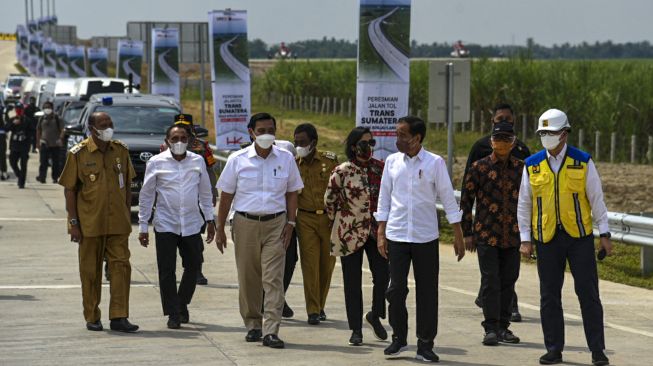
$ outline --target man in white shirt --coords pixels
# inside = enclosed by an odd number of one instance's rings
[[[461,224],[462,213],[455,199],[453,188],[444,160],[439,156],[425,150],[421,145],[426,133],[425,123],[419,118],[409,116],[400,118],[396,128],[398,152],[387,157],[382,177],[378,208],[375,217],[379,225],[377,246],[381,255],[389,260],[391,282],[386,294],[389,304],[389,322],[393,330],[392,344],[383,351],[388,356],[395,356],[407,349],[407,334],[408,330],[406,302],[408,291],[407,278],[412,261],[416,287],[416,325],[418,341],[417,359],[429,362],[437,362],[440,358],[433,352],[434,340],[437,333],[438,309],[439,238],[436,199],[443,203],[447,219],[454,229],[454,251],[460,261],[465,253]]]
[[[205,217],[207,225],[207,244],[213,240],[215,233],[211,184],[203,157],[186,150],[189,138],[188,132],[183,126],[174,125],[167,129],[166,138],[168,149],[153,157],[148,161],[139,199],[139,224],[140,228],[139,241],[143,247],[149,246],[148,222],[152,214],[152,209],[156,199],[156,208],[153,221],[154,225],[160,290],[164,315],[169,315],[167,326],[172,329],[180,329],[180,323],[189,323],[189,314],[187,306],[190,303],[196,287],[196,274],[201,262],[201,254],[202,238],[200,233]],[[179,288],[176,287],[176,253],[178,247],[184,269]]]
[[[284,300],[283,278],[286,252],[295,224],[298,191],[304,187],[293,154],[274,145],[276,126],[275,118],[266,113],[259,113],[252,116],[248,125],[249,132],[255,143],[230,155],[216,186],[222,191],[218,211],[216,245],[222,253],[227,244],[224,226],[232,203],[235,213],[232,225],[232,237],[234,242],[239,288],[239,304],[240,312],[248,332],[245,338],[247,342],[257,342],[263,336],[263,346],[282,349],[285,345],[278,335]],[[265,295],[262,313],[263,291]]]
[[[575,291],[580,303],[586,339],[594,365],[608,365],[609,361],[603,352],[605,348],[603,311],[599,295],[592,220],[599,228],[601,248],[598,258],[611,254],[612,248],[606,207],[604,201],[600,178],[590,155],[566,143],[571,127],[565,113],[556,109],[549,109],[539,119],[537,132],[545,149],[526,159],[520,187],[517,214],[521,240],[520,251],[526,258],[533,253],[532,241],[536,243],[538,273],[540,280],[540,313],[545,346],[548,352],[539,359],[540,364],[561,364],[565,340],[564,321],[561,294],[567,261],[574,279]]]

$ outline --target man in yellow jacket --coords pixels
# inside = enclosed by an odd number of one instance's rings
[[[609,361],[603,352],[605,348],[603,317],[603,311],[599,295],[598,278],[596,265],[592,219],[598,225],[602,250],[598,257],[611,254],[612,248],[608,223],[608,217],[599,175],[589,154],[566,144],[571,128],[565,113],[556,109],[550,109],[540,117],[537,132],[545,149],[526,159],[518,201],[518,221],[521,239],[520,253],[528,258],[533,252],[532,240],[537,248],[537,264],[540,281],[540,312],[545,345],[548,352],[539,359],[540,364],[561,364],[565,337],[561,293],[567,260],[574,279],[575,289],[580,303],[587,344],[592,353],[592,365],[608,365]]]

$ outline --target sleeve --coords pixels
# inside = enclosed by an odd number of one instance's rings
[[[586,182],[586,194],[591,206],[593,220],[598,227],[600,235],[601,234],[609,232],[608,211],[604,201],[604,196],[599,175],[594,163],[591,159],[588,164],[588,168]]]
[[[217,186],[218,190],[225,192],[229,194],[233,194],[236,192],[237,182],[237,178],[236,165],[237,157],[233,157],[228,159],[226,164],[217,182]]]
[[[41,131],[41,129],[43,118],[39,118],[36,125],[35,131],[40,133]]]
[[[214,214],[212,202],[213,195],[211,182],[204,159],[202,159],[200,164],[201,173],[200,177],[199,194],[200,207],[206,221],[214,219]]]
[[[69,151],[67,155],[66,161],[64,167],[58,180],[58,183],[67,189],[75,191],[77,187],[78,182],[77,165],[77,155]]]
[[[464,236],[472,236],[473,234],[472,226],[473,222],[473,216],[472,209],[475,201],[476,193],[478,186],[478,175],[474,165],[472,165],[471,169],[468,171],[462,186],[460,207],[463,212],[463,218],[461,223]]]
[[[148,223],[151,216],[156,193],[156,161],[150,160],[146,164],[146,168],[143,183],[139,193],[139,233],[145,233],[148,231]]]
[[[519,193],[517,212],[518,223],[520,234],[520,238],[522,242],[527,241],[531,241],[531,233],[532,229],[531,225],[532,213],[532,194],[527,167],[524,167]]]
[[[435,164],[436,180],[436,186],[437,196],[443,204],[447,220],[451,224],[460,223],[462,216],[462,212],[455,198],[453,187],[448,173],[444,159],[438,159]]]
[[[305,187],[302,180],[296,163],[294,159],[290,155],[288,156],[289,166],[290,164],[289,171],[287,187],[287,192],[295,192]]]
[[[136,173],[131,160],[129,156],[128,151],[126,151],[126,159],[128,167],[128,176],[126,180],[127,184],[131,185],[131,183],[136,176]]]
[[[391,205],[391,197],[393,188],[392,179],[390,172],[390,166],[392,165],[392,161],[390,160],[385,163],[381,179],[380,189],[378,201],[377,212],[373,214],[377,222],[384,222],[388,220],[389,213]]]
[[[477,158],[479,147],[479,142],[477,141],[472,147],[469,153],[466,163],[464,171],[463,179],[464,181],[466,177],[471,166],[474,162],[478,160],[478,156]]]
[[[336,167],[330,176],[325,193],[324,197],[324,201],[327,213],[330,220],[334,220],[335,218],[336,212],[340,209],[342,201],[342,184],[343,182],[340,169]]]

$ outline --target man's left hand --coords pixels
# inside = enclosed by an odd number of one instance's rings
[[[282,231],[281,238],[284,249],[288,250],[286,249],[289,247],[293,229],[294,229],[294,226],[288,223],[286,223]]]
[[[207,232],[206,243],[210,243],[214,240],[216,231],[215,226],[216,225],[210,222],[208,223],[207,224]]]
[[[606,237],[601,237],[600,240],[600,244],[603,249],[605,249],[606,253],[607,257],[608,256],[612,255],[612,251],[613,247],[611,241],[611,239]]]

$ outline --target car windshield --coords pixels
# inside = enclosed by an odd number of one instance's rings
[[[62,117],[66,122],[70,122],[75,119],[79,117],[81,112],[82,111],[84,106],[80,105],[81,106],[66,108],[64,112]]]
[[[179,109],[166,107],[140,106],[100,106],[94,112],[107,112],[113,121],[115,132],[120,133],[164,134],[167,128],[171,125],[174,120],[174,116],[180,113]]]
[[[22,82],[22,79],[15,78],[13,79],[9,79],[8,84],[8,86],[13,87],[17,87],[21,86]]]

